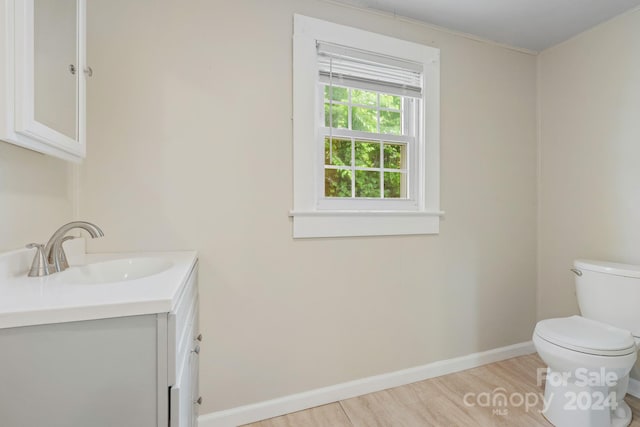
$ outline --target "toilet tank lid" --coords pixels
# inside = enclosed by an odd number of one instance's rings
[[[602,261],[578,259],[574,261],[574,265],[575,269],[599,272],[613,275],[636,278],[640,278],[640,265],[634,265]]]

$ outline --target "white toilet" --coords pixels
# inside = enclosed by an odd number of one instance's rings
[[[628,386],[629,374],[636,360],[640,338],[640,266],[636,266],[598,261],[577,260],[574,264],[576,277],[576,292],[582,317],[578,316],[543,320],[537,323],[533,336],[533,342],[537,351],[548,367],[545,388],[545,416],[555,427],[623,427],[629,425],[631,418],[631,409],[623,400]]]

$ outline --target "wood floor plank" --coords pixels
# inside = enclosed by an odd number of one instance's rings
[[[399,387],[345,400],[340,402],[354,427],[385,427],[389,426],[408,427],[421,426],[433,424],[434,418],[430,412],[425,410],[415,391],[408,387]]]
[[[255,423],[246,425],[252,427],[352,427],[352,425],[339,403],[333,403],[321,406],[302,411],[297,412]]]
[[[542,360],[535,354],[515,358],[456,373],[357,397],[249,425],[246,427],[446,427],[459,426],[550,427],[551,425],[542,415],[544,384],[539,376],[547,368]],[[640,427],[640,399],[627,395],[625,400],[633,410],[632,427]],[[503,394],[508,400],[506,406],[499,405],[497,400],[493,400],[497,394]]]
[[[632,421],[629,427],[640,427],[640,399],[629,395],[625,396],[625,402],[629,405],[632,410]]]
[[[454,425],[513,426],[522,425],[527,426],[548,425],[539,412],[542,397],[538,397],[540,404],[530,408],[519,406],[520,400],[514,399],[515,405],[501,406],[499,401],[494,400],[497,394],[503,394],[507,399],[512,395],[525,397],[518,389],[504,382],[502,378],[494,374],[487,367],[483,367],[413,384],[412,387],[419,389],[425,405],[430,405],[430,397],[434,392],[429,390],[435,388],[437,393],[447,396],[449,404],[444,413],[447,417],[436,425]],[[470,417],[470,421],[465,419]]]

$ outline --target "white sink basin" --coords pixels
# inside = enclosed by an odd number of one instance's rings
[[[97,284],[129,281],[157,274],[167,270],[172,267],[172,263],[166,259],[150,257],[140,257],[98,262],[80,266],[72,266],[62,272],[54,274],[56,281],[72,284]]]

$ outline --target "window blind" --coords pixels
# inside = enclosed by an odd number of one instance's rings
[[[352,48],[324,42],[316,42],[320,81],[329,84],[342,85],[367,90],[371,90],[398,95],[418,98],[422,98],[422,83],[423,69],[422,64]]]

